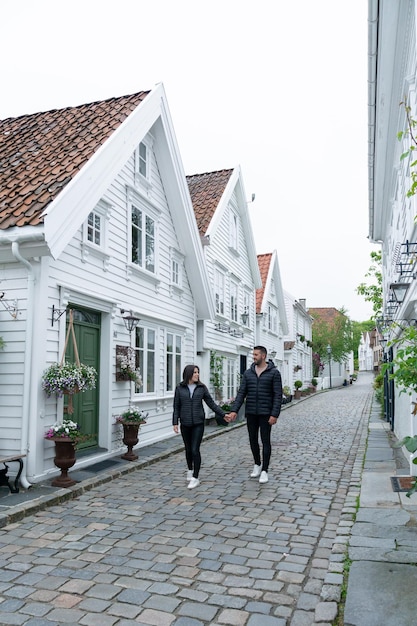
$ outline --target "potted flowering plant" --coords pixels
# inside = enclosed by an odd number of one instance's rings
[[[117,364],[119,369],[117,379],[120,380],[129,380],[135,382],[138,386],[142,386],[142,379],[140,369],[136,367],[136,353],[134,348],[130,347],[125,348],[120,346],[117,356]]]
[[[44,438],[54,442],[55,446],[55,452],[54,463],[61,471],[61,475],[54,479],[51,484],[58,487],[69,487],[77,483],[68,476],[68,469],[72,467],[75,463],[75,452],[76,444],[89,438],[89,435],[83,435],[78,424],[70,419],[66,419],[61,422],[57,422],[46,431]]]
[[[142,424],[146,424],[146,418],[148,417],[148,413],[140,410],[134,407],[130,407],[120,415],[116,416],[115,421],[116,424],[122,424],[123,428],[123,442],[128,448],[127,452],[121,456],[121,458],[130,461],[137,460],[138,456],[132,451],[133,447],[139,442],[138,433]]]
[[[77,443],[83,435],[81,435],[80,428],[78,424],[72,420],[66,419],[59,423],[59,422],[56,423],[49,428],[44,435],[45,439],[53,440],[58,439],[65,439],[69,438],[73,443]]]

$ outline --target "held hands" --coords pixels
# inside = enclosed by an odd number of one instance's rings
[[[226,414],[224,418],[226,422],[231,422],[236,420],[237,414],[236,412],[231,412],[227,414]]]

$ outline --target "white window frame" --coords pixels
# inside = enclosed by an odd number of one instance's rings
[[[134,347],[136,355],[136,367],[139,368],[143,384],[139,386],[135,383],[134,391],[136,395],[143,397],[149,396],[154,397],[157,392],[157,349],[158,335],[157,328],[149,324],[144,323],[137,326],[135,330],[135,343]],[[139,340],[142,334],[143,340],[143,346]],[[153,350],[151,347],[152,336],[153,338]],[[153,381],[153,387],[150,385]],[[152,369],[152,362],[153,364],[153,372]]]
[[[127,238],[128,252],[128,263],[130,271],[138,272],[154,281],[158,280],[158,256],[159,222],[161,212],[148,201],[133,190],[128,187],[128,234]],[[142,241],[142,265],[133,261],[132,255],[133,247],[132,231],[134,226],[132,219],[133,207],[142,214],[142,229],[141,233]],[[146,267],[146,258],[144,251],[146,248],[146,218],[153,221],[154,228],[153,237],[154,244],[153,257],[153,270]]]
[[[183,338],[182,334],[168,329],[166,333],[165,352],[166,361],[165,364],[165,391],[169,393],[174,391],[177,384],[181,381],[182,367]],[[169,337],[172,337],[172,349],[168,350]],[[171,368],[168,367],[171,360]]]
[[[153,137],[147,135],[138,145],[135,152],[135,185],[143,189],[148,193],[151,187],[153,165]],[[145,158],[143,158],[143,149],[146,151]],[[145,170],[143,174],[143,165]]]
[[[238,252],[239,246],[239,220],[238,216],[234,211],[230,209],[229,218],[229,246],[233,251]]]
[[[234,322],[238,323],[238,318],[239,286],[235,281],[231,280],[230,283],[230,319]]]
[[[100,259],[103,261],[103,268],[107,271],[110,258],[110,255],[108,251],[108,226],[112,211],[112,205],[103,199],[101,199],[89,214],[83,225],[81,249],[81,258],[84,263],[87,262],[90,255]],[[98,244],[88,239],[89,225],[88,223],[90,215],[97,216],[100,220],[100,243]]]
[[[217,268],[215,268],[215,298],[216,314],[223,316],[225,316],[225,287],[226,277],[224,272]]]
[[[237,365],[236,358],[226,358],[226,364],[225,370],[226,374],[225,386],[227,398],[229,400],[236,397],[237,388],[237,378],[236,374],[237,370]]]
[[[183,273],[184,255],[174,248],[170,248],[170,282],[171,294],[174,293],[181,295],[183,291]]]

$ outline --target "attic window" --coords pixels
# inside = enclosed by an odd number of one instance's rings
[[[232,211],[230,211],[229,228],[229,245],[232,250],[236,252],[238,251],[238,216]]]
[[[135,184],[139,189],[142,188],[148,193],[151,187],[152,169],[152,138],[148,136],[143,140],[141,141],[136,150],[135,155]]]
[[[147,147],[142,141],[139,146],[138,155],[138,166],[139,172],[143,177],[147,178],[148,165],[147,154]]]
[[[87,257],[91,254],[103,259],[104,269],[107,269],[108,263],[110,258],[107,249],[107,238],[108,222],[110,218],[111,210],[111,205],[103,200],[101,200],[89,214],[87,219],[84,223],[83,228],[82,253],[82,261],[86,263]]]
[[[171,275],[170,278],[170,290],[171,294],[174,293],[181,295],[183,290],[182,287],[182,271],[184,258],[182,254],[177,250],[171,247],[170,252]]]

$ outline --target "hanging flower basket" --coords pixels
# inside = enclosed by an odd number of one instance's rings
[[[58,398],[68,394],[68,402],[67,413],[73,414],[73,407],[72,400],[73,394],[96,388],[97,372],[94,367],[80,363],[73,324],[73,313],[70,309],[70,317],[63,354],[60,363],[54,363],[45,370],[42,377],[42,387],[48,398],[55,393]],[[65,362],[65,355],[69,339],[70,332],[72,335],[75,359],[75,363]]]
[[[54,363],[44,371],[42,379],[42,387],[48,397],[54,394],[60,397],[65,394],[72,394],[85,391],[90,389],[94,389],[96,384],[97,372],[94,367],[81,364],[69,363],[65,362],[62,364]]]

